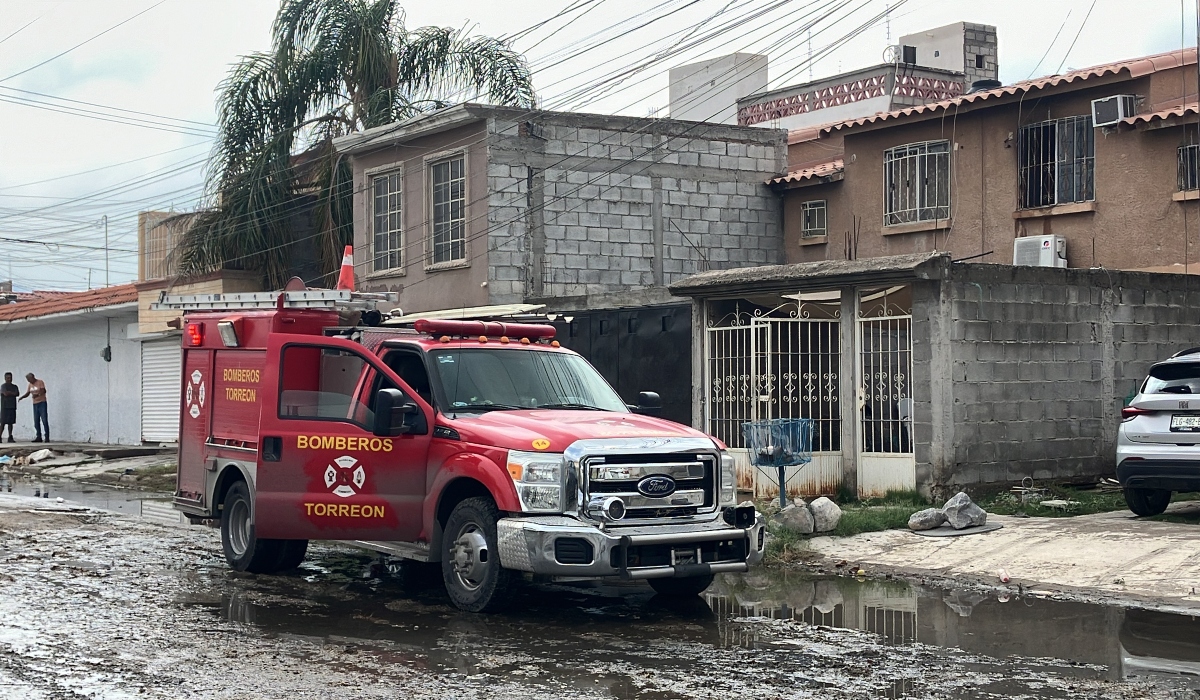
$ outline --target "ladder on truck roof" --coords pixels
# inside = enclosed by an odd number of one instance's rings
[[[399,296],[395,293],[365,293],[346,290],[328,290],[322,289],[274,292],[219,293],[211,294],[171,295],[161,293],[158,301],[151,304],[151,310],[221,311],[225,310],[286,308],[295,309],[329,309],[340,308],[354,310],[374,309],[378,302],[395,302]]]

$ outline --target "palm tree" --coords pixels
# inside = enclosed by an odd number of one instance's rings
[[[191,274],[229,267],[259,271],[270,289],[284,285],[296,243],[290,231],[301,216],[315,217],[321,269],[327,274],[335,272],[344,246],[352,241],[351,207],[352,181],[349,166],[332,148],[333,137],[401,120],[477,95],[493,103],[529,107],[535,100],[527,62],[504,41],[435,26],[408,31],[396,0],[284,0],[273,27],[273,51],[244,56],[220,86],[218,139],[209,163],[208,186],[211,208],[200,215],[181,241],[175,257],[181,273]]]

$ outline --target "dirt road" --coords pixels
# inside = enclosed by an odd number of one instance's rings
[[[1127,698],[1198,697],[1181,679],[1146,675],[1132,680],[1105,663],[1014,657],[922,644],[916,618],[897,606],[901,628],[876,627],[878,634],[842,628],[852,610],[869,617],[875,595],[887,598],[889,589],[861,588],[864,599],[852,604],[844,582],[795,580],[772,589],[751,577],[723,581],[708,597],[679,604],[654,598],[646,586],[525,586],[510,614],[482,616],[459,613],[436,591],[408,594],[392,578],[366,578],[370,557],[334,546],[316,546],[299,574],[259,578],[227,571],[215,532],[204,528],[172,527],[120,515],[68,511],[42,500],[2,495],[0,499],[0,698],[333,698],[853,698],[874,697],[999,698],[1030,697]],[[804,611],[831,616],[805,622]],[[778,606],[794,605],[791,615],[777,615]]]

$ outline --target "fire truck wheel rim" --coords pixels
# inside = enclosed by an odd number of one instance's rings
[[[452,552],[454,572],[460,584],[469,591],[478,590],[483,584],[489,568],[488,548],[486,539],[476,523],[468,523],[463,526],[454,542]]]
[[[230,522],[230,546],[236,556],[241,557],[248,549],[250,538],[250,515],[249,506],[246,501],[239,499],[232,503],[229,516]]]

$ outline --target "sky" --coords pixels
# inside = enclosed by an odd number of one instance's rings
[[[189,211],[203,203],[205,161],[211,147],[218,85],[241,55],[270,48],[270,28],[280,0],[0,0],[0,237],[0,279],[12,279],[16,289],[83,289],[136,280],[136,213],[146,210]],[[902,35],[959,21],[993,24],[998,28],[1000,78],[1005,83],[1172,49],[1197,42],[1194,4],[1171,0],[1021,0],[965,2],[958,0],[710,0],[460,0],[456,3],[402,2],[408,28],[430,25],[457,27],[474,34],[509,37],[530,62],[541,107],[640,116],[667,113],[667,74],[670,67],[738,51],[768,53],[772,89],[882,62],[885,48]],[[105,217],[109,252],[105,261]]]

